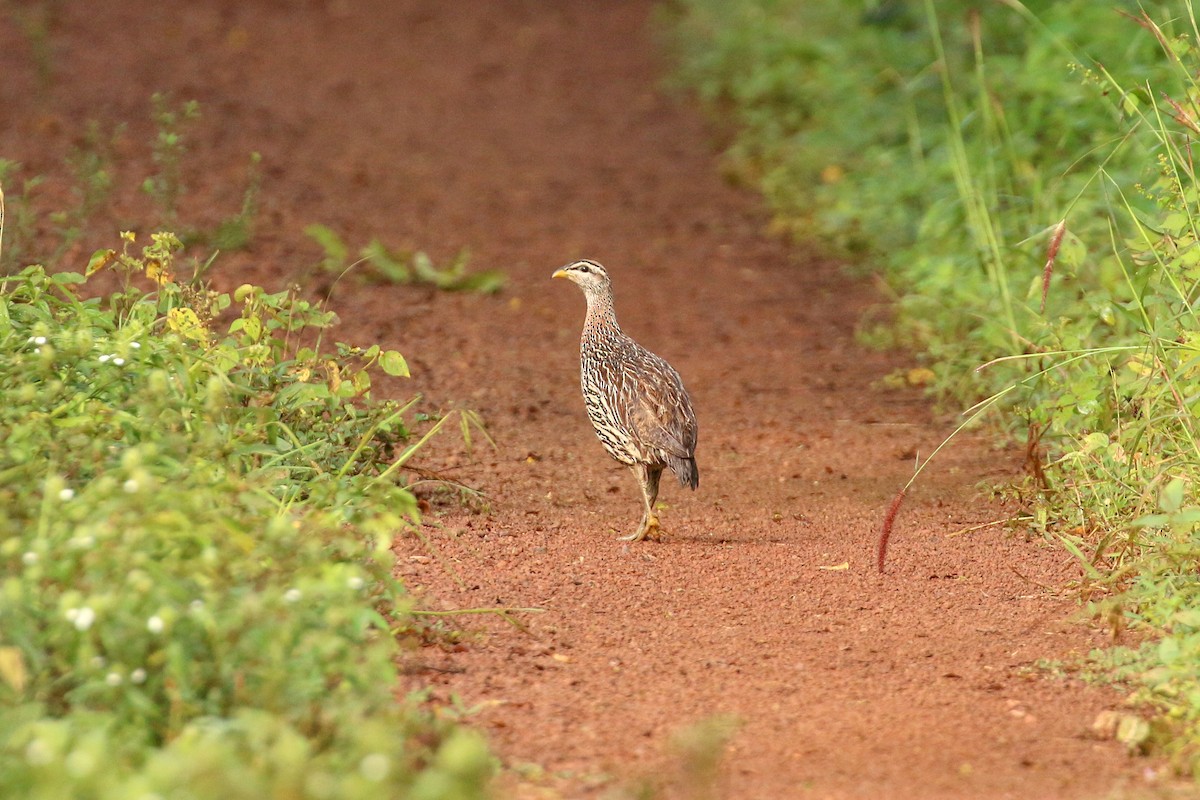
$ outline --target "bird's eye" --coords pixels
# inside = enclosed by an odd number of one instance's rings
[[[586,265],[584,265],[579,268],[581,272],[586,273],[590,273],[590,267]]]

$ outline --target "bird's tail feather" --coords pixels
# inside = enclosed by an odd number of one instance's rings
[[[694,490],[698,487],[699,481],[699,473],[695,458],[682,458],[668,455],[666,460],[669,467],[674,473],[682,486],[687,486]]]

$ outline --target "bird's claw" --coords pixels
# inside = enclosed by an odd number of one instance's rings
[[[634,542],[642,541],[648,539],[652,541],[660,541],[663,531],[656,516],[654,516],[649,519],[644,521],[635,532],[622,536],[617,537],[619,541]]]

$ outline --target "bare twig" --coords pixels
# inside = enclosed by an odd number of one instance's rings
[[[953,538],[982,529],[1008,523],[1010,519],[1006,517],[1001,519],[985,522],[959,529],[950,533],[946,534],[946,538]]]

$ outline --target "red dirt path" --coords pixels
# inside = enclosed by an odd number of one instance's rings
[[[300,230],[311,221],[330,225],[357,247],[376,235],[392,246],[427,249],[437,260],[470,245],[476,266],[504,269],[511,284],[499,297],[480,297],[340,281],[333,299],[344,320],[337,338],[400,348],[413,364],[413,379],[389,388],[406,396],[420,390],[432,409],[475,408],[500,446],[461,457],[448,437],[427,463],[485,491],[488,509],[469,513],[436,497],[424,531],[432,546],[398,541],[401,575],[431,608],[539,607],[519,628],[492,617],[456,617],[470,633],[462,649],[426,648],[412,655],[412,686],[429,686],[436,699],[459,698],[508,766],[500,790],[518,797],[620,796],[644,778],[676,797],[1077,798],[1152,796],[1163,790],[1115,744],[1088,735],[1095,714],[1121,702],[1114,692],[1030,671],[1037,659],[1065,657],[1104,643],[1099,633],[1069,620],[1078,604],[1043,587],[1065,585],[1077,572],[1062,551],[995,527],[951,534],[1004,515],[974,488],[1014,473],[1015,459],[975,441],[950,452],[912,494],[900,516],[886,576],[874,572],[873,549],[881,514],[912,470],[913,452],[927,453],[948,430],[916,392],[880,389],[879,380],[906,361],[858,347],[852,333],[859,312],[879,298],[832,263],[764,236],[765,215],[757,197],[723,184],[706,124],[689,102],[658,90],[665,66],[649,33],[649,2],[287,2],[170,4],[130,1],[62,4],[49,38],[55,81],[40,93],[28,44],[5,19],[0,36],[0,154],[50,173],[85,119],[131,122],[116,151],[132,173],[146,168],[148,95],[161,88],[200,102],[205,116],[192,133],[184,216],[207,225],[237,206],[247,152],[265,154],[264,211],[251,249],[221,257],[217,280],[283,285],[319,255]],[[577,288],[548,280],[553,267],[588,256],[610,267],[623,328],[679,368],[693,396],[700,423],[701,489],[693,495],[663,481],[665,542],[630,545],[613,540],[637,522],[640,500],[628,472],[608,460],[589,429],[577,388],[577,337],[585,310]],[[713,715],[737,717],[715,784],[691,788],[677,777],[676,733]]]

